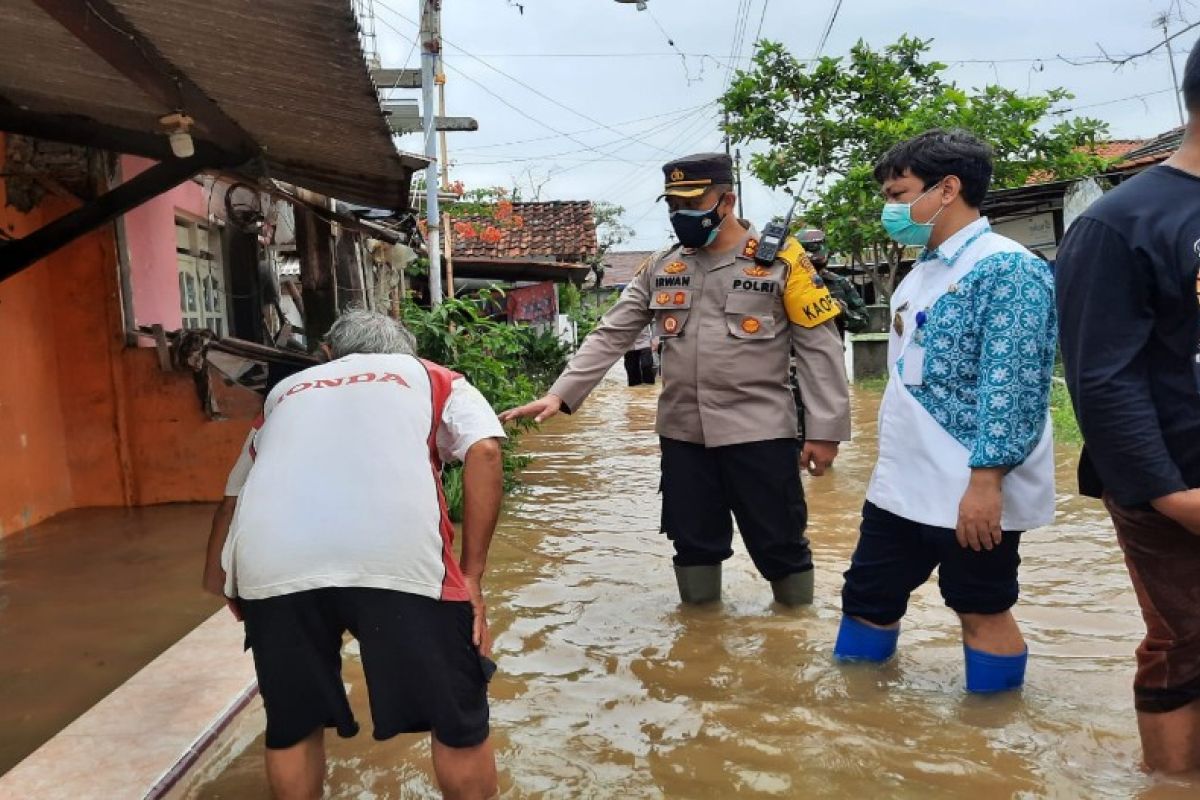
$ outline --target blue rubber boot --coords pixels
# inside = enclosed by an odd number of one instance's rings
[[[896,652],[899,629],[882,629],[871,626],[850,616],[843,616],[834,650],[834,659],[841,662],[868,662],[881,663],[887,660]]]
[[[1028,650],[1018,655],[994,655],[964,645],[964,652],[966,679],[966,690],[971,693],[994,693],[1018,689],[1023,685],[1028,657]]]

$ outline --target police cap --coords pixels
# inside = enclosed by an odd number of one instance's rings
[[[665,191],[659,198],[670,196],[688,198],[700,196],[712,186],[733,183],[732,161],[729,155],[722,153],[702,153],[688,156],[669,162],[662,167],[665,177]]]

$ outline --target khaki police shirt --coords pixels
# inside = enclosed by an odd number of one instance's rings
[[[789,268],[782,259],[765,269],[752,260],[759,236],[750,228],[735,249],[721,253],[675,248],[651,258],[583,344],[549,392],[561,398],[566,413],[575,411],[651,320],[662,343],[662,386],[655,429],[660,436],[714,447],[796,436],[796,408],[788,384],[789,353],[795,348],[797,373],[804,403],[807,438],[839,442],[850,438],[849,402],[842,343],[832,320],[809,326],[789,322],[783,299]]]

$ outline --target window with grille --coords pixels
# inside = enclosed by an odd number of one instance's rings
[[[229,335],[227,285],[221,257],[220,232],[216,227],[177,216],[176,221],[176,247],[179,277],[179,289],[183,327],[190,329],[208,329],[220,336]]]

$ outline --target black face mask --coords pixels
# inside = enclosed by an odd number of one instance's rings
[[[716,237],[723,219],[717,212],[725,196],[723,193],[712,208],[706,211],[690,210],[678,210],[670,214],[670,221],[680,244],[687,248],[702,248],[708,246]]]

